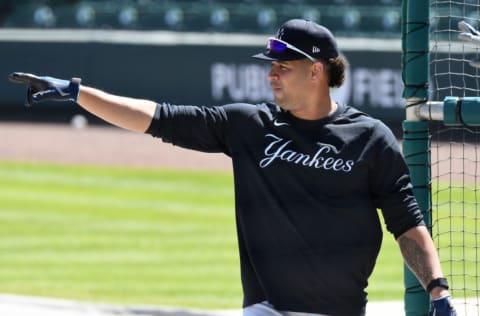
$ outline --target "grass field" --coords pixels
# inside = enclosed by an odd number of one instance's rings
[[[0,259],[0,293],[10,293],[74,299],[96,302],[190,307],[216,309],[239,308],[242,301],[234,220],[233,179],[229,173],[134,169],[0,162]],[[390,234],[385,232],[383,247],[368,290],[370,300],[401,300],[403,295],[403,267],[398,247]]]
[[[451,184],[441,183],[435,183],[432,192],[432,201],[435,211],[432,216],[433,225],[432,230],[432,234],[437,244],[444,274],[448,277],[452,292],[455,297],[478,297],[480,288],[480,249],[478,246],[480,243],[480,216],[478,215],[480,206],[477,202],[479,197],[476,183],[455,183]]]

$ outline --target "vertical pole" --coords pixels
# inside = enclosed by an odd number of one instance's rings
[[[429,63],[429,0],[403,0],[402,5],[403,22],[402,29],[402,59],[404,88],[403,95],[407,102],[406,119],[403,123],[404,134],[403,139],[403,153],[410,170],[414,193],[428,227],[431,227],[430,206],[431,202],[430,181],[429,129],[428,122],[422,121],[415,116],[415,105],[426,102],[428,95]],[[404,264],[404,275],[405,295],[404,300],[406,316],[428,316],[430,301],[428,295],[408,267]]]
[[[403,97],[408,100],[413,99],[427,100],[428,94],[429,66],[429,0],[403,0],[402,6],[402,11],[404,15],[402,29],[402,40],[403,55],[402,57],[404,86]]]
[[[403,145],[403,152],[405,159],[410,171],[414,193],[428,227],[432,226],[430,212],[431,207],[430,190],[430,156],[429,149],[430,145],[429,128],[429,123],[425,121],[403,121],[404,136]],[[430,303],[429,295],[425,291],[416,278],[406,265],[404,265],[404,280],[405,292],[404,303],[406,316],[424,316],[428,314]]]

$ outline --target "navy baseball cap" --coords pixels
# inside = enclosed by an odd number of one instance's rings
[[[269,38],[266,51],[252,56],[254,58],[271,61],[278,60],[295,60],[307,58],[314,62],[320,59],[328,59],[338,57],[339,53],[336,41],[333,35],[327,28],[309,20],[299,19],[293,19],[284,23],[277,32],[276,37]]]

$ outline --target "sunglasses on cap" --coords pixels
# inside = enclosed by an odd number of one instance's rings
[[[272,37],[271,36],[268,40],[267,49],[275,53],[282,53],[289,49],[298,53],[304,56],[314,63],[318,61],[318,59],[316,59],[298,48],[282,40]]]

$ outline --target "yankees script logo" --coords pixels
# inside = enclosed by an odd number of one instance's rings
[[[261,159],[259,165],[261,168],[265,168],[272,164],[276,160],[284,161],[290,163],[318,169],[331,170],[337,172],[344,172],[349,173],[352,169],[355,161],[332,157],[338,153],[336,148],[329,144],[317,143],[318,147],[316,152],[314,154],[302,153],[289,149],[289,146],[292,142],[292,140],[286,140],[270,133],[265,136],[272,139],[272,142],[264,149],[265,158]]]

